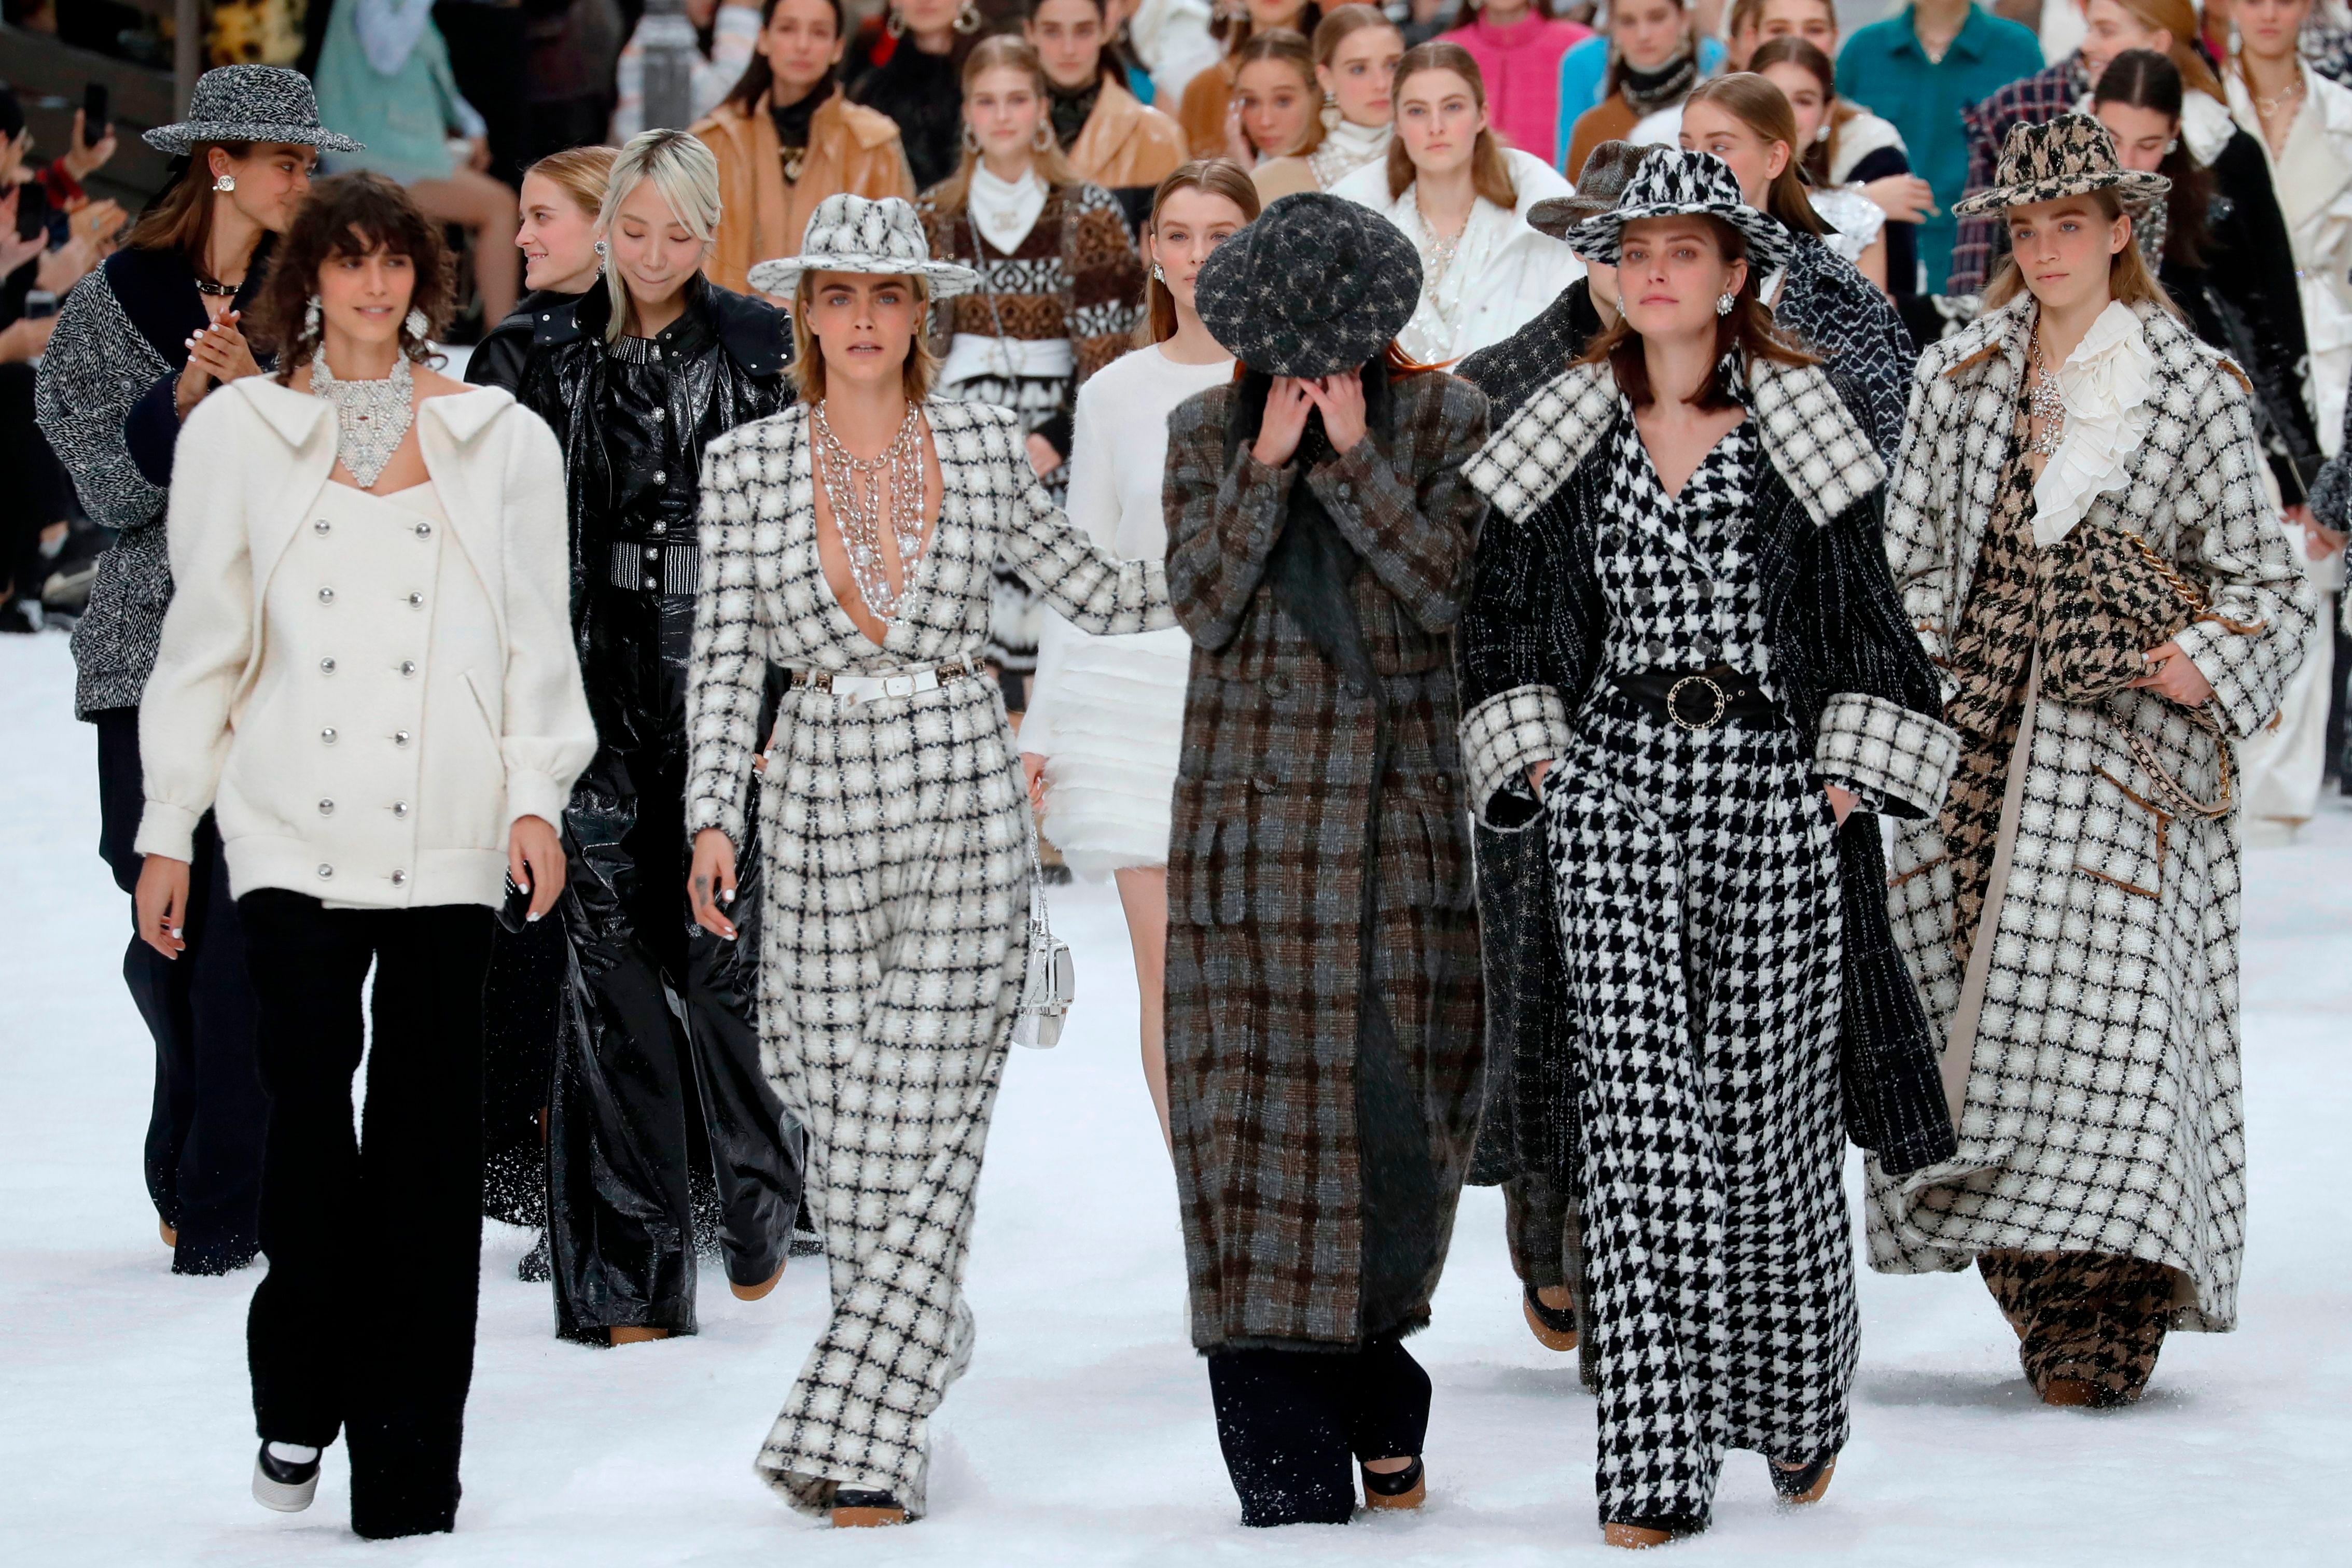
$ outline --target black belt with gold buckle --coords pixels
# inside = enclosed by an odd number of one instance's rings
[[[1701,733],[1730,721],[1750,724],[1778,720],[1773,704],[1750,677],[1725,664],[1696,671],[1643,671],[1609,677],[1615,690],[1655,716],[1664,717],[1684,730]]]

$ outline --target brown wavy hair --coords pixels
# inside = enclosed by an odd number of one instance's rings
[[[274,256],[254,312],[256,340],[278,355],[276,377],[283,385],[318,353],[320,336],[304,319],[322,267],[339,256],[366,256],[381,250],[410,258],[415,280],[409,306],[426,319],[424,335],[412,333],[404,318],[399,329],[399,349],[412,361],[424,363],[432,353],[429,338],[446,324],[455,299],[451,261],[436,224],[425,217],[402,186],[373,172],[353,172],[330,177],[314,184]]]
[[[1751,54],[1748,70],[1760,76],[1770,64],[1791,63],[1813,77],[1822,87],[1826,108],[1823,122],[1829,132],[1798,152],[1797,159],[1808,182],[1816,188],[1829,184],[1839,137],[1845,124],[1859,112],[1855,106],[1837,94],[1834,66],[1817,46],[1792,33],[1763,41]]]
[[[1454,72],[1466,82],[1482,114],[1489,103],[1482,72],[1475,57],[1460,45],[1437,38],[1405,51],[1392,75],[1392,113],[1407,80],[1418,73],[1442,70]],[[1499,144],[1491,126],[1477,134],[1470,162],[1475,193],[1507,210],[1515,208],[1517,196]],[[1390,200],[1398,200],[1418,177],[1401,133],[1391,138],[1385,163]]]
[[[1716,318],[1714,359],[1718,367],[1735,349],[1748,357],[1788,366],[1819,364],[1820,359],[1780,332],[1769,308],[1759,298],[1759,270],[1751,261],[1730,312]],[[1655,395],[1649,378],[1642,337],[1622,314],[1588,347],[1577,364],[1608,363],[1621,390],[1636,409],[1650,407]],[[1738,404],[1738,394],[1719,369],[1687,402],[1703,413],[1727,409]],[[1730,224],[1709,215],[1702,220],[1715,235],[1719,253],[1727,263],[1748,259],[1745,236]]]
[[[1191,188],[1231,201],[1243,213],[1244,224],[1255,221],[1261,213],[1261,199],[1250,174],[1230,158],[1212,158],[1186,162],[1170,173],[1156,189],[1146,230],[1156,231],[1160,212],[1173,193]],[[1147,346],[1167,340],[1175,334],[1178,325],[1175,300],[1165,284],[1148,273],[1146,280],[1146,319],[1137,336],[1138,346]]]

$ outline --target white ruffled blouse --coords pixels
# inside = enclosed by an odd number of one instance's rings
[[[2125,469],[2152,425],[2155,359],[2136,313],[2121,301],[2110,302],[2056,373],[2066,418],[2061,441],[2034,486],[2033,538],[2038,548],[2048,548],[2065,538],[2102,495],[2122,487],[2127,476]]]

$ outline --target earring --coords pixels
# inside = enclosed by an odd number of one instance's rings
[[[1715,312],[1720,318],[1730,314],[1736,303],[1736,298],[1731,292],[1726,291],[1717,298],[1715,306]]]
[[[230,174],[225,172],[217,176],[212,186],[213,191],[222,193],[231,193],[236,188],[234,177]]]
[[[1040,153],[1050,150],[1055,145],[1055,132],[1049,120],[1041,120],[1033,140],[1033,148]]]
[[[303,320],[305,335],[316,338],[320,333],[322,315],[320,300],[317,294],[310,296],[305,306]]]
[[[2179,150],[2179,142],[2177,136],[2168,141],[2164,152],[2164,155],[2169,157]]]
[[[1318,116],[1320,122],[1327,132],[1336,131],[1343,118],[1335,95],[1328,90],[1323,93],[1323,101]]]
[[[420,308],[412,308],[404,319],[404,324],[409,336],[420,341],[426,340],[430,323]]]
[[[899,10],[894,5],[887,10],[884,25],[885,32],[893,39],[901,38],[906,31],[906,23]]]
[[[1166,278],[1161,265],[1155,261],[1151,266],[1150,274],[1153,280],[1165,286]]]
[[[961,133],[963,149],[967,152],[976,155],[981,150],[981,144],[970,122],[965,122]]]
[[[609,256],[608,246],[606,240],[599,239],[593,243],[593,248],[595,255],[602,258]]]
[[[985,19],[975,0],[964,0],[953,22],[954,31],[967,36],[978,32],[984,24]]]

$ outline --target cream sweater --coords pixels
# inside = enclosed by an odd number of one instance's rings
[[[523,814],[555,822],[597,743],[572,641],[563,472],[548,426],[495,387],[431,399],[418,408],[416,427],[433,492],[410,507],[328,484],[335,459],[335,421],[326,402],[251,376],[214,392],[192,413],[183,431],[172,485],[170,556],[176,590],[140,716],[146,804],[137,850],[185,860],[202,812],[215,810],[235,894],[267,886],[300,892],[337,906],[386,908],[501,902],[509,826]]]

